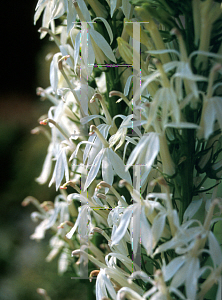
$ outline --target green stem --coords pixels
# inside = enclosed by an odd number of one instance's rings
[[[118,90],[117,91],[121,90],[121,85],[119,79],[117,82],[117,78],[119,78],[118,74],[117,73],[117,68],[113,68],[109,67],[111,68],[107,68],[107,70],[105,73],[106,77],[107,89],[106,95],[106,99],[108,103],[109,111],[112,118],[116,115],[119,114],[120,110],[122,113],[125,109],[125,104],[122,100],[122,102],[117,104],[116,101],[117,100],[116,96],[112,97],[109,97],[109,93],[114,90]],[[117,119],[117,127],[119,126],[118,121]]]
[[[186,129],[183,133],[184,141],[182,150],[186,159],[182,164],[181,162],[180,170],[179,170],[181,181],[181,203],[179,215],[180,215],[180,219],[182,222],[184,212],[191,202],[193,197],[193,173],[194,165],[195,143],[195,135],[194,130]]]

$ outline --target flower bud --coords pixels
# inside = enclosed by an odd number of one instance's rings
[[[131,22],[127,19],[125,19],[124,28],[129,35],[133,38],[134,38],[140,42],[147,47],[148,50],[155,50],[152,40],[149,37],[141,27],[140,25],[140,41],[139,38],[137,36],[133,35],[133,22]]]
[[[160,154],[162,162],[163,169],[163,173],[169,176],[173,176],[175,173],[175,165],[171,157],[167,143],[167,141],[165,135],[162,135],[159,137],[160,141]]]
[[[118,48],[121,56],[127,64],[133,64],[133,48],[124,40],[120,37],[117,38]]]

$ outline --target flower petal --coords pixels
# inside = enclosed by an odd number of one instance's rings
[[[84,191],[86,191],[86,190],[95,178],[99,170],[104,153],[105,149],[103,148],[97,155],[92,165],[87,177],[84,188]]]
[[[125,171],[125,166],[122,160],[112,149],[108,149],[108,153],[109,159],[112,163],[112,166],[117,175],[121,178],[126,180],[128,183],[132,184],[132,181],[130,175],[128,171]]]

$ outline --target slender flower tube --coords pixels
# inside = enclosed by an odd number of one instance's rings
[[[211,34],[212,32],[213,23],[219,18],[222,12],[220,3],[217,3],[212,0],[208,0],[204,1],[201,1],[200,6],[200,13],[201,17],[200,21],[201,25],[200,36],[200,41],[199,50],[202,51],[209,51]],[[200,65],[202,69],[206,69],[207,65],[208,57],[200,55],[199,53],[196,64],[198,68]]]
[[[163,173],[169,176],[173,176],[175,173],[175,165],[172,159],[169,150],[169,146],[168,148],[166,137],[164,133],[163,133],[159,136],[160,146],[160,153],[162,164],[163,169]]]
[[[140,25],[140,38],[139,42],[140,42],[147,47],[148,50],[155,50],[155,48],[152,41],[141,27]],[[124,19],[124,28],[129,35],[133,38],[134,38],[133,31],[133,21],[131,24],[129,19]],[[138,37],[136,36],[135,37],[138,41]]]
[[[156,49],[161,50],[167,49],[166,48],[163,41],[163,40],[155,23],[149,13],[145,8],[140,7],[136,7],[135,10],[144,23],[144,27],[148,30],[155,45]],[[164,53],[166,54],[161,54],[159,55],[162,63],[164,64],[169,62],[171,61],[168,53]]]

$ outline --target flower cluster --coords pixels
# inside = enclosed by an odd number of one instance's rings
[[[162,300],[185,299],[190,300],[221,299],[222,283],[221,217],[222,205],[218,186],[222,174],[221,145],[222,115],[222,94],[221,90],[222,66],[221,26],[222,22],[221,6],[218,1],[206,0],[195,0],[182,2],[178,0],[101,0],[39,0],[36,8],[35,23],[42,13],[41,39],[48,34],[58,47],[58,52],[53,56],[50,67],[50,88],[38,88],[37,94],[53,103],[47,116],[33,132],[41,131],[49,138],[48,150],[40,176],[36,180],[41,184],[54,185],[59,193],[54,202],[48,201],[41,203],[32,197],[27,197],[23,202],[23,206],[31,202],[40,210],[32,214],[33,221],[41,220],[31,238],[38,240],[44,238],[46,230],[51,229],[55,232],[50,241],[51,251],[45,260],[49,261],[59,254],[59,273],[63,274],[72,267],[73,276],[96,279],[96,300],[140,299]]]

